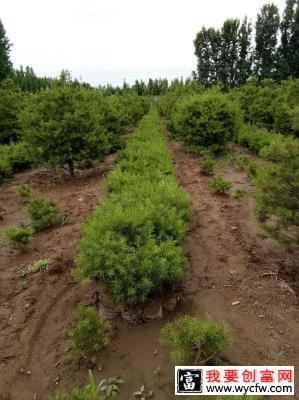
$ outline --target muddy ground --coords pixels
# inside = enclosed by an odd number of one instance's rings
[[[111,345],[99,354],[98,362],[92,370],[98,380],[112,376],[121,376],[125,381],[121,388],[120,400],[133,399],[132,393],[144,385],[155,393],[154,398],[160,400],[173,400],[173,369],[167,350],[159,345],[159,331],[165,322],[187,313],[198,315],[210,314],[217,320],[224,320],[232,326],[233,343],[224,353],[224,363],[239,365],[275,365],[282,364],[299,366],[299,321],[298,282],[296,274],[298,270],[299,250],[280,246],[270,239],[258,238],[258,226],[253,215],[254,200],[250,195],[239,200],[213,194],[208,186],[210,178],[199,174],[200,160],[196,156],[186,152],[180,144],[170,141],[170,147],[180,183],[191,196],[194,211],[185,245],[189,260],[185,276],[176,292],[168,293],[166,299],[155,298],[146,308],[146,312],[153,314],[158,312],[163,301],[179,296],[181,300],[173,312],[164,311],[162,319],[156,319],[150,323],[138,325],[131,324],[119,316],[112,320]],[[62,391],[85,384],[87,379],[87,366],[76,366],[67,360],[67,353],[69,348],[68,333],[74,323],[73,312],[78,301],[88,302],[96,289],[103,294],[103,286],[95,284],[82,285],[74,282],[71,272],[80,234],[80,225],[104,196],[104,176],[113,168],[115,156],[110,156],[106,162],[71,179],[61,179],[61,172],[42,169],[17,174],[14,179],[1,186],[0,199],[7,207],[4,220],[0,224],[0,228],[27,221],[22,202],[15,193],[15,188],[24,183],[29,183],[33,188],[34,192],[53,199],[68,218],[69,223],[34,235],[32,248],[23,255],[1,243],[0,259],[0,395],[10,395],[12,400],[45,400],[56,391]],[[237,187],[245,187],[250,191],[254,191],[245,172],[241,172],[232,166],[228,166],[224,175]],[[25,283],[19,276],[20,270],[39,259],[50,259],[50,268],[28,277]]]

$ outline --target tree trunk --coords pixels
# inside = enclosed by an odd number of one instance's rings
[[[68,161],[68,165],[69,171],[71,176],[74,177],[74,164],[72,160],[70,160]]]

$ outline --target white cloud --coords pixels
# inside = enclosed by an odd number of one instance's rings
[[[25,2],[18,0],[2,0],[0,17],[13,44],[11,55],[14,66],[31,65],[37,73],[54,75],[64,68],[69,69],[73,74],[93,83],[108,82],[116,83],[125,78],[128,82],[135,78],[165,76],[171,77],[189,74],[195,67],[193,40],[197,31],[203,26],[220,26],[225,18],[240,17],[246,15],[253,20],[265,0],[253,0],[249,2],[244,0],[184,0],[63,0],[29,0]],[[282,9],[284,5],[284,0],[280,0],[275,2]]]

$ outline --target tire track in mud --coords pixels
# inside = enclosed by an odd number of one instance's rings
[[[2,330],[0,357],[0,395],[10,395],[15,400],[32,399],[37,392],[37,400],[52,392],[56,386],[52,378],[58,375],[55,365],[57,357],[64,354],[68,345],[68,332],[73,323],[73,313],[75,306],[84,296],[90,287],[74,283],[70,273],[72,267],[80,232],[81,223],[92,211],[95,206],[104,196],[103,181],[108,172],[114,167],[115,155],[110,155],[105,163],[87,173],[80,174],[71,181],[60,181],[45,193],[43,179],[37,179],[34,185],[35,191],[39,191],[52,198],[57,203],[60,210],[71,215],[71,223],[66,225],[41,232],[35,236],[35,247],[31,250],[24,254],[11,253],[2,248],[4,257],[1,266],[6,278],[2,285],[2,300],[4,304],[0,314]],[[16,292],[17,287],[20,283],[19,270],[40,258],[47,258],[53,261],[49,270],[29,277],[25,290],[18,294]],[[38,172],[30,171],[17,175],[18,184],[29,181],[31,182]],[[18,200],[11,205],[12,211],[18,210]],[[6,191],[2,194],[3,198],[11,190],[9,184]],[[8,270],[6,265],[11,266]]]

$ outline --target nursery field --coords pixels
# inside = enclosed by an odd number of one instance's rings
[[[36,7],[28,1],[17,26],[24,33],[21,23],[32,25],[19,43],[18,30],[10,28],[14,36],[12,45],[0,18],[0,400],[174,400],[176,391],[191,400],[200,388],[216,395],[201,397],[218,400],[299,398],[299,8],[299,0],[287,0],[283,9],[272,3],[263,5],[252,22],[250,8],[240,20],[240,8],[234,6],[237,16],[224,20],[222,25],[194,28],[193,17],[210,21],[206,11],[216,5],[206,4],[183,7],[175,2],[156,9],[149,3],[150,14],[132,4],[91,4],[77,1],[72,8]],[[63,68],[59,76],[37,76],[31,66],[15,66],[10,56],[12,48],[14,60],[33,61],[40,71],[62,68],[65,61],[74,72],[80,66],[80,79]],[[190,66],[185,51],[189,49],[185,40],[192,31],[196,65],[189,75],[170,79],[182,62]],[[55,11],[55,33],[49,33],[50,10]],[[176,385],[175,366],[195,366],[189,371],[179,371]],[[119,86],[113,77],[118,74],[125,78]],[[12,27],[16,16],[12,7]],[[233,366],[244,366],[242,373]],[[231,9],[225,2],[225,14]],[[295,386],[295,396],[288,396]]]
[[[105,161],[79,171],[72,177],[66,176],[60,168],[40,167],[16,174],[1,186],[0,201],[8,206],[0,225],[3,229],[21,222],[25,227],[29,222],[25,201],[16,190],[26,184],[30,185],[33,195],[52,199],[64,216],[65,222],[34,233],[32,242],[25,252],[13,249],[5,243],[0,249],[1,295],[0,381],[2,397],[16,400],[47,399],[56,392],[61,393],[86,385],[90,368],[97,381],[118,376],[125,380],[120,386],[119,399],[139,398],[133,394],[145,388],[146,398],[173,399],[173,365],[167,348],[160,341],[160,332],[167,322],[174,321],[185,315],[201,317],[210,316],[217,322],[224,321],[230,326],[232,341],[221,353],[221,363],[229,365],[299,365],[299,347],[297,336],[299,328],[298,301],[298,247],[280,246],[273,238],[258,237],[259,226],[254,215],[255,199],[248,195],[240,198],[214,193],[210,186],[211,176],[200,172],[203,159],[174,139],[165,129],[166,121],[153,109],[141,124],[140,129],[130,135],[124,152],[106,157]],[[132,275],[134,290],[128,292],[129,282],[124,287],[110,271],[98,279],[85,283],[74,278],[73,270],[79,270],[77,274],[95,276],[93,261],[98,253],[95,249],[100,237],[89,250],[94,233],[104,229],[102,235],[124,224],[126,231],[131,230],[131,238],[147,235],[142,229],[155,214],[145,199],[141,201],[138,193],[145,190],[143,185],[147,186],[147,195],[151,202],[160,201],[159,215],[165,215],[165,227],[161,225],[157,245],[168,241],[167,257],[172,257],[169,266],[177,266],[177,277],[170,276],[173,271],[164,272],[161,290],[152,292],[151,280],[156,278],[157,272],[152,276],[150,270],[156,263],[146,265],[147,285],[143,286]],[[110,320],[109,344],[100,351],[93,350],[91,359],[79,363],[69,358],[71,347],[69,333],[75,324],[74,311],[78,303],[92,307]],[[235,157],[216,160],[214,174],[220,171],[224,178],[231,183],[230,193],[241,187],[249,193],[256,191],[247,171],[239,168]],[[169,234],[163,233],[176,220],[163,206],[163,201],[170,205],[174,195],[175,216],[183,221],[171,229],[171,235],[177,234],[169,241]],[[136,210],[137,202],[145,205],[139,224],[130,223],[131,207]],[[129,209],[122,224],[122,212],[117,218],[109,212],[119,201],[119,195],[124,197],[123,214]],[[47,267],[34,273],[21,273],[40,259],[47,260]],[[92,214],[81,240],[82,222]],[[239,155],[249,154],[245,148],[235,147]],[[135,195],[132,200],[126,193],[128,186]],[[132,268],[131,260],[122,264],[122,268]],[[152,191],[150,187],[152,181],[159,190]],[[114,268],[120,265],[122,259],[114,261]],[[174,279],[178,282],[175,286],[166,282]],[[156,169],[150,169],[151,162],[156,162]],[[137,244],[137,255],[144,250]],[[121,252],[121,243],[113,252]],[[180,185],[176,187],[174,173]],[[142,183],[139,175],[145,173]],[[188,227],[182,222],[189,219]],[[121,306],[126,298],[127,306]],[[146,154],[142,149],[148,145]],[[158,258],[165,259],[161,252]],[[182,259],[184,252],[188,258]],[[76,257],[78,253],[86,256]]]

